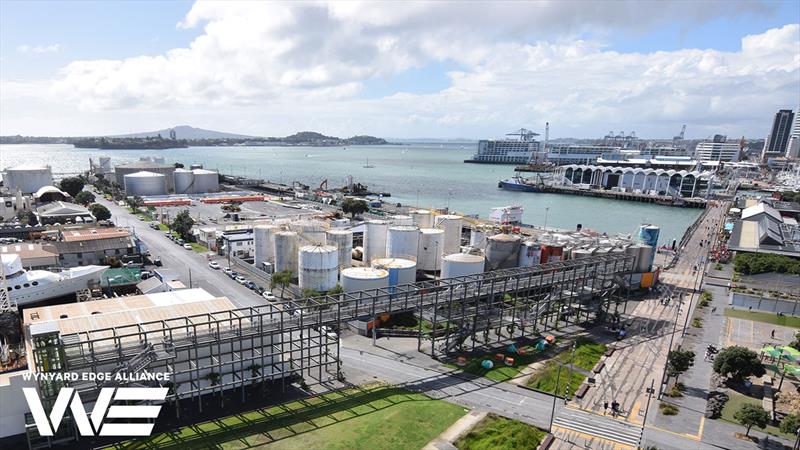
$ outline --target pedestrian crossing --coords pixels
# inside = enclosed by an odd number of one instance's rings
[[[585,411],[572,408],[562,408],[559,412],[553,423],[556,426],[569,430],[616,442],[633,447],[637,447],[642,433],[642,428],[638,425]]]

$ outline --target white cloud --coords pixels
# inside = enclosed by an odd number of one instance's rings
[[[45,45],[46,46],[40,45],[33,46],[24,44],[17,47],[17,51],[21,53],[32,53],[36,54],[49,53],[54,53],[59,51],[61,47],[59,43],[53,43],[55,44]]]
[[[197,2],[178,27],[204,27],[203,33],[186,48],[176,48],[164,54],[115,60],[75,61],[63,68],[51,89],[36,93],[74,105],[88,115],[137,111],[164,126],[188,116],[241,132],[273,134],[311,128],[311,124],[322,124],[326,132],[345,134],[364,132],[389,136],[480,136],[524,125],[538,129],[549,120],[559,135],[592,136],[599,129],[628,126],[647,131],[689,121],[696,129],[724,124],[734,133],[756,133],[756,122],[798,96],[800,73],[800,25],[794,24],[743,38],[740,52],[690,49],[649,53],[619,53],[606,49],[600,40],[616,31],[635,33],[676,20],[697,24],[722,15],[755,14],[770,4],[729,1],[724,9],[714,2],[658,2],[632,1],[610,5],[598,2],[497,2],[490,5],[471,2],[447,3],[323,2]],[[433,94],[400,93],[381,99],[360,99],[368,79],[391,76],[443,60],[461,68],[448,74],[450,86]]]

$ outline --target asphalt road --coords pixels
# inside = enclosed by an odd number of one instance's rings
[[[127,228],[139,239],[145,244],[153,257],[161,257],[163,268],[173,271],[181,280],[185,284],[194,288],[201,288],[216,296],[224,296],[230,299],[237,307],[260,306],[268,303],[262,297],[231,279],[220,270],[215,270],[209,267],[207,257],[191,250],[186,250],[166,237],[164,232],[150,228],[146,222],[140,220],[129,212],[127,208],[108,201],[97,194],[97,202],[107,207],[112,212],[112,219],[118,226]],[[226,267],[227,263],[223,257],[217,256],[212,259],[218,261],[221,266]]]

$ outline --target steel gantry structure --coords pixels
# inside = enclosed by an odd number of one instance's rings
[[[442,333],[431,333],[430,355],[440,357],[471,343],[473,350],[479,334],[484,334],[484,343],[492,329],[499,343],[504,326],[509,339],[532,336],[557,327],[559,322],[580,323],[601,319],[623,300],[616,293],[628,286],[635,257],[623,253],[590,257],[529,267],[498,270],[474,275],[269,304],[67,333],[62,333],[52,322],[30,325],[27,336],[37,372],[102,372],[120,374],[167,372],[172,374],[172,382],[166,384],[156,381],[137,384],[169,387],[168,402],[174,405],[177,414],[180,401],[195,401],[202,409],[202,395],[240,390],[243,402],[248,388],[266,382],[286,383],[300,380],[309,385],[326,383],[341,377],[338,331],[351,321],[375,322],[379,316],[409,312],[421,319],[417,342],[422,343],[422,320],[430,320],[433,330],[442,329]],[[82,382],[40,381],[38,386],[45,405],[53,403],[60,387],[74,387],[88,401],[94,400],[106,381],[97,380]],[[32,448],[48,446],[59,438],[42,439],[29,419],[28,437]]]

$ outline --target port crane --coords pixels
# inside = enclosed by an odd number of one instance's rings
[[[520,128],[520,129],[515,131],[511,133],[507,133],[506,136],[519,136],[519,141],[524,142],[529,142],[533,141],[535,136],[539,136],[539,134],[532,131],[524,128]]]
[[[683,141],[684,139],[686,127],[686,124],[683,124],[680,134],[673,137],[673,141]]]

